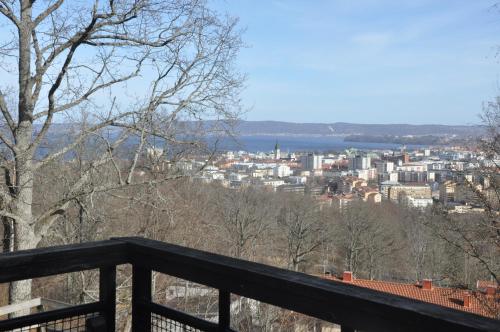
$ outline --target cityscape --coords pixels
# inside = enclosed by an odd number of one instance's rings
[[[459,147],[440,147],[409,150],[404,146],[397,150],[366,150],[348,149],[341,152],[324,154],[309,152],[282,152],[278,140],[272,151],[264,152],[228,151],[219,155],[207,164],[205,160],[188,159],[176,162],[175,166],[181,173],[191,175],[193,180],[207,183],[216,182],[225,187],[235,189],[251,186],[264,188],[271,191],[290,192],[305,195],[310,195],[323,204],[341,209],[355,201],[360,201],[376,204],[384,200],[414,208],[423,209],[431,208],[436,204],[444,206],[448,213],[465,213],[484,212],[484,207],[479,200],[477,192],[495,204],[495,190],[489,184],[489,178],[480,171],[487,167],[492,167],[497,161],[491,160],[480,151]],[[151,148],[148,153],[162,154],[162,150]]]

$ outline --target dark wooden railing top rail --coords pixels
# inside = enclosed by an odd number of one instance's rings
[[[129,263],[128,252],[127,250],[128,246],[124,241],[114,240],[108,240],[69,245],[48,247],[0,254],[0,283],[47,276],[119,265]]]
[[[118,238],[110,240],[84,244],[44,248],[0,255],[0,282],[5,282],[96,268],[108,268],[127,263],[132,264],[135,271],[156,271],[216,288],[226,300],[231,293],[254,299],[355,329],[373,331],[500,331],[500,321],[452,309],[334,281],[326,280],[304,274],[161,242],[139,238]]]

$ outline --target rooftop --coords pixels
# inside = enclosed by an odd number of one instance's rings
[[[358,279],[353,277],[351,272],[346,271],[342,277],[338,277],[325,274],[324,278],[351,284],[357,286],[395,295],[401,296],[415,300],[434,304],[487,317],[497,318],[500,311],[500,294],[497,286],[490,282],[484,281],[478,281],[478,290],[472,291],[458,288],[442,287],[435,286],[430,279],[426,279],[421,282],[413,284],[409,284],[377,280]]]

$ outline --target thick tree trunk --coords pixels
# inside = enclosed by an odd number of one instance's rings
[[[32,157],[29,145],[31,141],[31,136],[32,124],[28,120],[20,124],[16,139],[21,146],[26,148],[16,155],[16,195],[14,198],[14,213],[20,218],[14,222],[14,243],[12,247],[15,250],[23,250],[35,248],[38,241],[35,232],[32,214],[33,184],[33,170]],[[31,280],[24,280],[11,283],[9,291],[9,303],[17,303],[31,299]],[[16,312],[11,316],[20,316],[29,312]]]
[[[18,187],[17,195],[14,202],[14,212],[21,218],[14,223],[14,245],[10,246],[15,250],[23,250],[35,248],[38,242],[32,222],[32,213],[33,171],[31,165],[31,160],[30,160],[18,166],[18,172],[16,180]],[[31,280],[22,280],[22,281],[11,282],[9,292],[9,303],[17,303],[31,299]],[[12,316],[16,317],[30,312],[16,312]]]
[[[17,216],[14,227],[14,250],[22,250],[35,248],[37,243],[32,215],[33,181],[33,150],[31,146],[32,139],[33,119],[32,115],[33,109],[31,72],[31,33],[33,28],[32,23],[32,0],[21,0],[21,18],[18,31],[19,35],[19,88],[18,111],[18,124],[15,133],[15,195],[13,199],[13,211]],[[31,299],[31,280],[23,280],[10,283],[9,296],[10,303],[22,302]],[[16,312],[14,316],[25,314],[30,312]]]

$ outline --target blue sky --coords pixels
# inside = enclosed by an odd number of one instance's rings
[[[492,100],[499,92],[500,59],[496,55],[500,42],[500,8],[494,8],[494,0],[334,0],[330,1],[312,0],[212,0],[215,8],[240,18],[241,27],[246,28],[243,38],[247,46],[241,53],[238,63],[242,71],[248,75],[247,87],[242,96],[244,105],[249,111],[244,117],[249,120],[275,120],[299,122],[412,123],[468,124],[477,122],[484,101]]]

